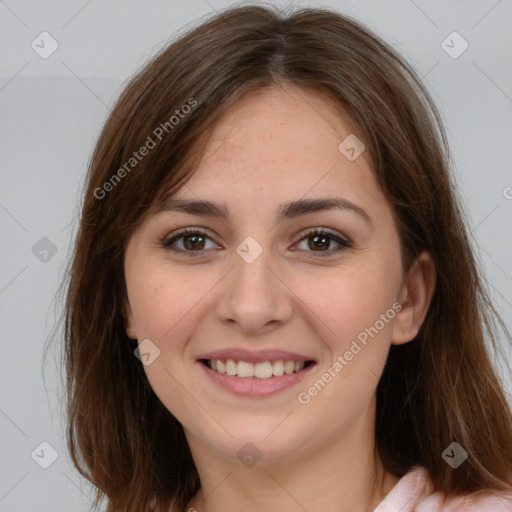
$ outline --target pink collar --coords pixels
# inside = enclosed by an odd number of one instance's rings
[[[512,489],[507,493],[499,493],[495,491],[491,491],[485,495],[474,495],[447,497],[443,492],[433,492],[433,486],[428,472],[424,467],[416,466],[404,475],[373,512],[512,512]]]

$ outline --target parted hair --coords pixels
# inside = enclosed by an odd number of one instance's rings
[[[80,218],[65,282],[63,365],[65,370],[67,438],[71,458],[78,471],[96,487],[96,506],[106,499],[108,512],[140,512],[152,509],[182,511],[201,484],[181,425],[157,398],[146,378],[141,361],[133,354],[138,342],[127,338],[123,314],[126,292],[123,265],[126,242],[135,228],[149,216],[163,199],[179,189],[194,174],[216,122],[227,109],[246,94],[285,83],[327,96],[343,107],[358,128],[382,191],[392,207],[399,233],[405,271],[424,249],[433,256],[438,279],[428,314],[415,340],[392,348],[377,389],[376,443],[385,468],[400,477],[417,464],[428,468],[436,489],[455,494],[507,489],[512,485],[512,421],[510,408],[491,356],[500,346],[500,331],[508,343],[511,337],[489,297],[472,244],[463,207],[455,187],[450,154],[441,116],[428,92],[411,65],[383,39],[352,18],[327,9],[311,8],[283,10],[265,4],[229,8],[199,21],[168,43],[124,87],[103,127],[90,160],[80,205]],[[442,452],[454,441],[467,451],[468,459],[455,470],[442,459]],[[131,161],[144,145],[148,148],[144,156]]]

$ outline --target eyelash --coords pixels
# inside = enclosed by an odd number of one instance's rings
[[[335,233],[325,228],[316,228],[299,234],[301,237],[298,242],[302,242],[303,240],[313,236],[325,236],[339,244],[339,247],[332,250],[324,251],[316,254],[314,251],[305,251],[311,253],[307,255],[307,257],[316,258],[324,258],[332,256],[336,252],[352,247],[352,244],[349,240],[342,238]],[[162,247],[174,253],[185,254],[189,257],[197,257],[203,255],[202,253],[209,249],[203,249],[195,251],[171,248],[172,244],[178,240],[187,236],[198,235],[204,238],[210,238],[207,233],[195,228],[185,228],[162,240],[161,242]]]

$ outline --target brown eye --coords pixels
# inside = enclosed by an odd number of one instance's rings
[[[330,244],[330,238],[329,236],[321,235],[310,235],[308,238],[308,245],[312,250],[321,249],[328,249]]]
[[[329,231],[325,229],[318,229],[305,233],[299,242],[307,241],[307,248],[303,249],[306,253],[317,253],[314,255],[308,254],[308,256],[315,257],[323,257],[330,256],[339,251],[352,247],[351,242],[334,232]],[[334,248],[330,248],[334,242]]]
[[[199,253],[213,247],[207,247],[209,240],[215,249],[219,247],[212,242],[210,237],[205,233],[201,231],[192,229],[186,229],[174,234],[162,242],[163,247],[175,253]]]
[[[182,237],[183,241],[183,246],[188,250],[200,249],[198,250],[204,249],[205,241],[204,237],[201,235],[193,234],[195,235],[186,235]]]

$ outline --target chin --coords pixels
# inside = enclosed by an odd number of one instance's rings
[[[259,418],[250,417],[245,421],[239,420],[234,427],[232,423],[227,429],[231,435],[227,434],[223,429],[216,428],[217,436],[212,436],[213,429],[204,430],[204,423],[199,430],[195,430],[194,437],[199,437],[214,450],[225,456],[239,459],[242,463],[258,461],[262,463],[275,461],[294,456],[299,449],[303,449],[311,438],[310,434],[303,429],[299,432],[289,427],[284,429],[282,424],[292,421],[291,416],[283,421],[283,416],[279,417]],[[187,435],[190,444],[191,439]]]

